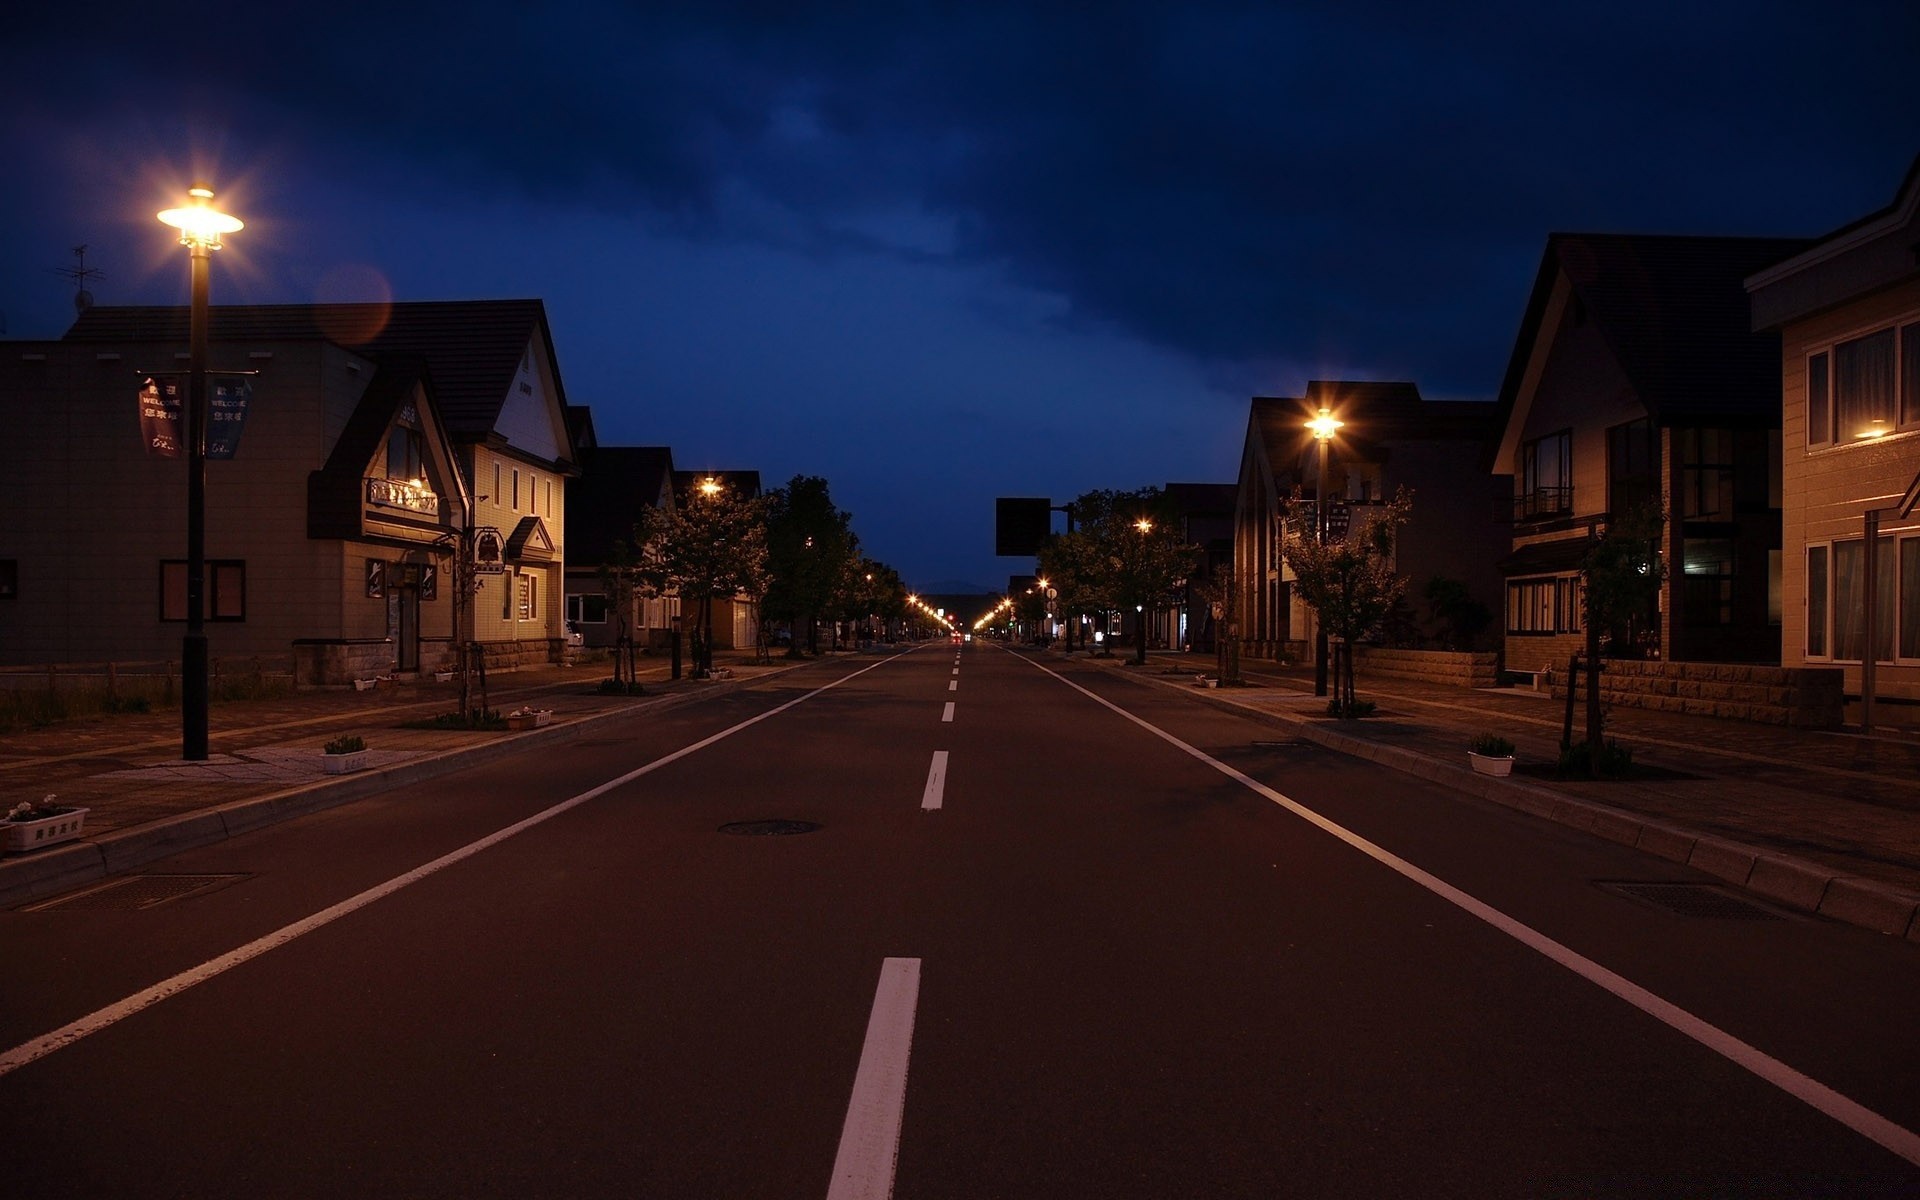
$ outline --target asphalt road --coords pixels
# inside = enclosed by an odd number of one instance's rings
[[[1800,915],[1747,919],[1682,915],[1615,891],[1615,884],[1700,880],[1683,868],[1318,749],[1105,666],[934,644],[899,657],[839,663],[180,855],[142,874],[212,876],[207,890],[140,910],[114,906],[111,891],[0,912],[0,1192],[8,1196],[279,1196],[995,1197],[1920,1195],[1919,955],[1913,945]],[[818,824],[792,836],[734,836],[721,826],[774,819]]]

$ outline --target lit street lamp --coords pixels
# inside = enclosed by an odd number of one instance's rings
[[[1316,478],[1316,542],[1325,545],[1329,518],[1327,489],[1329,442],[1343,423],[1332,415],[1329,409],[1322,406],[1316,418],[1305,423],[1318,443],[1318,472]],[[1315,696],[1326,696],[1328,691],[1328,641],[1323,614],[1315,614]]]
[[[1136,665],[1144,665],[1146,661],[1148,619],[1145,615],[1144,603],[1136,605]],[[1134,527],[1141,536],[1140,543],[1140,569],[1144,572],[1147,555],[1146,539],[1153,529],[1152,521],[1143,515],[1134,523]]]
[[[188,205],[158,212],[158,220],[180,231],[180,243],[189,247],[191,274],[189,387],[183,429],[188,459],[187,566],[186,591],[187,627],[182,646],[182,760],[203,761],[208,757],[208,648],[204,625],[205,527],[205,464],[207,409],[208,310],[210,251],[221,248],[221,236],[244,228],[241,220],[212,208],[213,191],[200,183],[190,188]]]

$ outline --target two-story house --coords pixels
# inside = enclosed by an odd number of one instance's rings
[[[1908,722],[1920,717],[1920,159],[1916,159],[1890,206],[1852,223],[1748,278],[1753,329],[1778,338],[1782,432],[1783,613],[1778,642],[1782,664],[1841,667],[1848,695],[1863,695],[1865,667],[1872,662],[1874,694],[1887,705],[1885,715]]]
[[[1500,439],[1489,468],[1511,478],[1511,540],[1499,566],[1505,577],[1505,653],[1508,669],[1536,671],[1563,664],[1586,644],[1578,572],[1591,538],[1629,510],[1646,509],[1658,520],[1666,580],[1648,588],[1643,612],[1604,635],[1609,657],[1759,663],[1777,661],[1781,615],[1779,351],[1773,337],[1751,331],[1743,282],[1746,276],[1805,248],[1801,240],[1558,233],[1549,237],[1499,394]]]
[[[640,552],[636,529],[648,509],[672,510],[676,503],[672,454],[668,447],[580,445],[582,434],[591,439],[591,426],[585,406],[574,406],[569,409],[581,458],[581,473],[567,484],[567,619],[570,630],[579,633],[585,646],[600,647],[614,644],[624,634],[641,648],[665,648],[679,610],[678,597],[631,595],[625,613],[617,612],[601,571],[624,553],[632,558]]]

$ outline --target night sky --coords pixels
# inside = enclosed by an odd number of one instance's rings
[[[248,225],[215,259],[214,303],[539,296],[546,302],[569,400],[592,406],[603,443],[671,445],[679,468],[757,468],[771,485],[800,473],[825,475],[868,550],[924,589],[999,585],[1023,563],[992,556],[992,498],[1235,478],[1249,395],[1298,393],[1308,378],[1414,379],[1429,398],[1492,398],[1548,231],[1820,235],[1888,204],[1920,145],[1920,5],[1910,1],[1805,3],[1134,5],[531,5],[252,7],[249,15],[192,23],[165,6],[16,5],[0,45],[0,122],[9,170],[0,192],[0,308],[7,337],[56,337],[72,319],[71,246],[86,242],[99,304],[185,303],[187,259],[152,216],[201,176]]]

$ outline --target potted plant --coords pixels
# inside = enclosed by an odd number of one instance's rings
[[[4,851],[17,853],[37,849],[77,838],[81,832],[88,808],[58,804],[55,795],[49,794],[39,802],[23,801],[10,808],[0,829],[4,834]]]
[[[365,741],[359,735],[345,735],[324,743],[322,763],[323,771],[328,774],[345,774],[364,769],[367,764],[367,754]]]
[[[1502,778],[1511,774],[1514,758],[1514,746],[1509,740],[1495,735],[1483,734],[1473,739],[1469,747],[1469,758],[1474,772]]]
[[[526,730],[545,726],[549,724],[552,714],[551,710],[523,707],[506,713],[506,722],[510,730]]]

